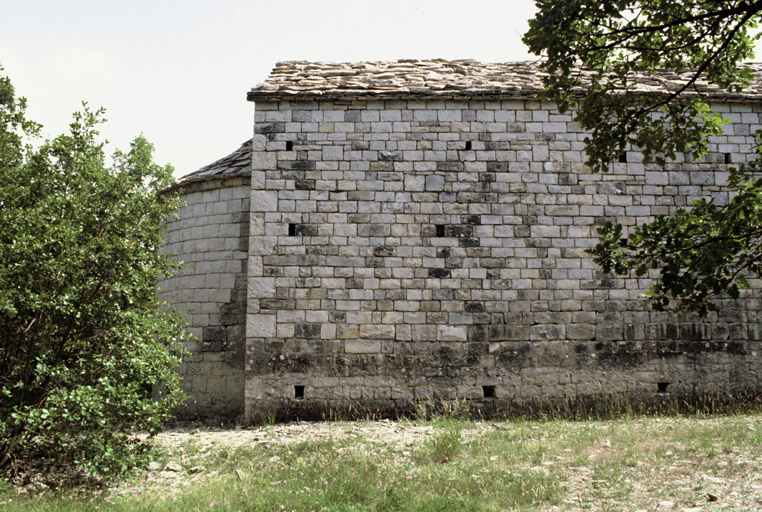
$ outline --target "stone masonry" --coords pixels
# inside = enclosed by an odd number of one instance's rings
[[[184,312],[192,339],[183,343],[190,354],[179,370],[183,377],[183,388],[189,395],[188,404],[177,413],[182,419],[213,418],[233,419],[240,415],[243,405],[247,251],[248,247],[251,141],[247,141],[235,153],[181,179],[175,186],[184,202],[176,218],[168,222],[164,251],[185,263],[176,276],[160,282],[160,299],[170,302]]]
[[[719,299],[720,310],[706,318],[650,311],[641,296],[652,280],[603,275],[585,251],[597,242],[596,228],[610,220],[632,227],[706,196],[726,202],[728,168],[754,157],[754,132],[762,127],[762,78],[742,93],[727,93],[701,81],[695,85],[729,121],[722,136],[711,139],[709,155],[697,163],[684,156],[663,168],[643,164],[637,148],[629,148],[607,174],[593,174],[585,164],[584,134],[567,113],[537,99],[542,76],[533,64],[434,60],[339,64],[279,62],[267,80],[250,91],[248,99],[255,102],[254,138],[228,157],[182,179],[177,186],[187,205],[169,225],[166,251],[187,262],[180,276],[161,282],[162,296],[185,311],[195,340],[186,343],[192,354],[181,370],[193,401],[183,413],[187,417],[232,417],[244,412],[247,423],[275,414],[280,419],[332,417],[349,413],[388,415],[409,411],[419,402],[461,400],[487,413],[539,406],[626,399],[647,401],[762,391],[762,327],[757,280],[739,300]],[[672,90],[685,82],[686,76],[664,72],[634,78],[641,91]]]
[[[252,161],[245,380],[246,418],[253,422],[262,411],[275,411],[283,417],[330,416],[331,411],[349,408],[386,413],[407,409],[416,401],[465,399],[493,410],[537,402],[616,396],[696,395],[760,389],[760,300],[751,292],[738,301],[720,300],[720,312],[704,320],[646,309],[641,295],[651,281],[602,275],[585,251],[596,244],[596,227],[611,219],[633,227],[706,195],[725,202],[728,167],[752,157],[753,132],[761,127],[759,95],[729,95],[700,83],[715,102],[713,107],[731,121],[722,137],[712,139],[709,156],[697,163],[682,158],[664,168],[643,164],[637,150],[626,151],[608,174],[593,174],[585,164],[583,133],[568,114],[560,114],[554,105],[537,101],[538,71],[530,64],[485,65],[472,62],[402,61],[395,63],[326,64],[299,62],[280,63],[266,82],[249,93],[256,106]],[[677,76],[642,78],[644,88],[680,83]]]

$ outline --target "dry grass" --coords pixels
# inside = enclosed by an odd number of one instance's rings
[[[324,510],[328,511],[383,510],[482,510],[635,511],[639,510],[738,511],[762,510],[762,413],[697,417],[627,418],[607,421],[469,422],[440,416],[426,422],[397,422],[311,423],[271,426],[245,430],[176,430],[160,434],[161,455],[151,471],[138,471],[131,480],[97,494],[99,489],[47,491],[30,497],[8,488],[0,492],[0,510],[96,510],[189,510]]]

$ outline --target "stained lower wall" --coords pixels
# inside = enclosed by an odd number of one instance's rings
[[[160,299],[171,303],[186,314],[187,328],[192,337],[183,343],[190,353],[179,369],[183,377],[183,388],[189,395],[188,404],[177,413],[180,419],[229,419],[238,417],[243,409],[246,279],[249,221],[250,187],[248,177],[235,177],[190,183],[178,189],[184,204],[179,210],[177,218],[168,223],[163,251],[184,264],[178,274],[159,283]]]
[[[638,151],[627,151],[608,174],[592,174],[584,163],[584,134],[569,115],[538,101],[414,101],[258,102],[255,124],[249,266],[245,396],[247,419],[253,422],[262,411],[277,411],[284,416],[329,416],[331,410],[350,407],[395,411],[418,401],[463,398],[496,410],[537,401],[613,396],[682,396],[759,389],[762,377],[760,303],[752,291],[737,301],[721,300],[720,311],[706,319],[648,311],[641,296],[650,279],[627,279],[601,274],[585,250],[596,244],[596,228],[610,219],[630,227],[688,204],[695,197],[712,197],[725,202],[728,164],[752,158],[753,132],[760,127],[760,105],[715,104],[731,120],[723,136],[711,139],[709,156],[699,163],[682,159],[664,169],[644,165]]]

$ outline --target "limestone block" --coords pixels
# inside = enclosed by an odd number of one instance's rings
[[[669,185],[669,173],[665,172],[646,171],[645,176],[646,182],[650,185]]]
[[[341,324],[336,326],[336,337],[339,339],[352,339],[358,337],[358,330],[357,326],[353,325],[347,325]]]
[[[444,190],[444,176],[431,175],[426,177],[425,182],[425,189],[428,191],[440,191]]]
[[[457,326],[443,325],[437,325],[437,341],[467,341],[467,327],[462,325]]]
[[[397,109],[392,109],[386,108],[381,110],[379,116],[379,120],[383,122],[389,121],[393,122],[397,121],[398,122],[402,120],[402,112]]]
[[[344,155],[344,150],[343,146],[336,145],[334,146],[324,146],[322,149],[322,154],[321,156],[323,161],[330,160],[342,160]]]
[[[251,197],[251,212],[266,212],[277,211],[278,205],[278,195],[277,191],[261,190],[252,190]]]
[[[360,338],[371,339],[380,339],[393,340],[395,337],[395,325],[375,324],[371,324],[369,325],[361,325],[359,330]]]
[[[275,278],[259,277],[251,277],[248,280],[247,293],[248,299],[267,298],[275,298]]]
[[[334,324],[325,323],[327,324],[321,324],[321,329],[320,338],[325,340],[326,339],[336,339],[337,331],[337,326]]]
[[[206,392],[206,389],[208,377],[205,375],[194,375],[191,379],[191,387],[194,393],[202,393]]]
[[[265,256],[272,255],[274,248],[277,244],[277,237],[273,236],[251,236],[249,239],[249,255],[254,256]]]
[[[562,325],[532,325],[529,330],[529,340],[552,340],[563,339],[566,334],[566,327]]]
[[[406,191],[417,192],[422,192],[425,188],[427,179],[425,177],[416,175],[406,175],[404,179],[404,187]]]
[[[295,324],[289,323],[287,324],[279,323],[277,324],[276,333],[277,337],[282,338],[289,338],[294,337],[295,333]]]
[[[404,312],[411,312],[418,311],[420,306],[419,301],[405,300],[399,300],[394,302],[394,307],[395,311]],[[387,287],[382,286],[383,289]],[[399,284],[396,285],[399,287]]]
[[[276,316],[278,323],[291,323],[304,322],[306,317],[306,313],[304,310],[296,309],[292,310],[291,309],[287,310],[281,310],[277,311]]]
[[[345,313],[346,322],[349,324],[368,324],[372,322],[372,316],[371,312],[367,311],[349,311]]]
[[[257,314],[247,314],[247,338],[261,338],[276,337],[276,319],[275,315]]]
[[[531,237],[534,238],[561,237],[560,228],[557,226],[534,225],[530,227]]]
[[[353,339],[345,341],[345,352],[348,354],[357,354],[380,353],[381,349],[381,340],[371,340]]]
[[[596,328],[596,339],[604,341],[605,340],[621,340],[623,336],[623,327],[620,325],[607,325],[598,325]]]
[[[209,379],[206,384],[206,392],[217,395],[224,395],[227,390],[227,379],[223,377],[218,377],[213,378]]]
[[[413,119],[416,121],[437,121],[438,117],[436,111],[424,109],[414,111]]]
[[[255,171],[264,170],[264,171],[276,169],[277,167],[277,155],[275,152],[259,151],[254,151],[252,154],[252,170]]]

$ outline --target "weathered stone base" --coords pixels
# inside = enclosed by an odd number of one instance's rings
[[[222,347],[217,351],[211,351],[200,348],[189,354],[178,370],[183,377],[182,388],[189,395],[186,403],[176,411],[177,419],[187,421],[228,420],[237,420],[241,416],[243,399],[242,392],[244,381],[242,369],[243,352],[241,342],[238,346]],[[204,344],[196,344],[198,348]]]
[[[297,419],[338,419],[396,417],[420,413],[422,407],[436,410],[439,404],[449,410],[465,408],[471,416],[505,416],[555,412],[573,415],[581,411],[648,410],[703,402],[707,404],[758,395],[762,385],[761,345],[759,341],[653,340],[649,341],[567,341],[527,342],[432,344],[407,347],[406,353],[374,354],[304,353],[297,355],[276,352],[276,344],[270,344],[271,356],[259,359],[261,374],[247,378],[246,422],[255,424],[267,417],[282,421]]]
[[[246,423],[251,425],[295,421],[343,421],[412,418],[416,419],[451,418],[473,419],[548,418],[573,419],[604,419],[623,414],[669,414],[700,411],[705,413],[722,412],[748,407],[759,407],[762,403],[762,387],[757,387],[704,393],[687,393],[679,392],[591,395],[575,398],[553,397],[548,396],[528,399],[489,399],[375,400],[318,400],[278,399],[251,401]]]

